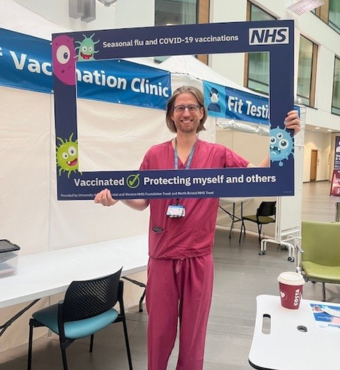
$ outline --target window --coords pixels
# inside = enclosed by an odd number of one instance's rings
[[[340,115],[340,59],[336,57],[335,59],[334,74],[333,92],[331,112],[335,114]]]
[[[155,26],[175,25],[205,23],[209,23],[209,16],[210,0],[155,0]],[[197,59],[208,65],[208,55],[199,55]],[[162,57],[156,57],[154,61],[161,62],[168,58],[164,56]]]
[[[197,14],[198,0],[155,0],[155,25],[174,25],[189,24],[193,24],[197,23]]]
[[[315,10],[314,13],[317,16],[326,23],[337,32],[340,33],[340,1],[338,0],[324,0],[325,4]]]
[[[309,106],[314,106],[315,90],[316,61],[317,47],[314,43],[303,36],[300,36],[299,56],[298,65],[297,93],[297,96],[302,104]]]
[[[269,95],[269,53],[265,52],[259,52],[257,53],[247,53],[245,63],[246,68],[245,79],[245,86],[260,93],[264,94]],[[248,2],[248,20],[252,21],[269,20],[275,20],[275,18],[250,2]]]
[[[340,33],[340,1],[338,0],[329,0],[329,24],[333,29],[339,33]]]

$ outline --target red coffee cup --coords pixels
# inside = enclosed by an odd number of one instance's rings
[[[280,292],[281,301],[281,305],[286,308],[291,309],[298,309],[299,307],[302,295],[303,286],[305,282],[303,277],[301,274],[294,272],[284,272],[279,275],[278,279]]]

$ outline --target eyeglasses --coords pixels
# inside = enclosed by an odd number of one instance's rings
[[[188,109],[190,113],[193,113],[197,111],[201,106],[193,104],[188,104],[190,105],[178,105],[174,107],[174,111],[177,113],[184,113],[185,109]]]

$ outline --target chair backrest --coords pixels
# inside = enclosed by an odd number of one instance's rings
[[[340,266],[340,222],[309,222],[305,221],[302,222],[301,235],[301,241],[303,252],[301,256],[301,261],[307,261],[316,263],[320,265],[329,266]]]
[[[113,274],[101,278],[84,281],[73,281],[69,286],[65,294],[62,313],[64,322],[80,320],[95,316],[107,311],[114,306],[118,302],[119,285],[122,268]]]
[[[276,201],[262,201],[257,210],[257,216],[275,216],[276,212]]]

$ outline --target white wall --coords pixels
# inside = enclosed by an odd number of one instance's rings
[[[106,7],[100,2],[96,1],[96,19],[88,23],[81,21],[80,17],[79,19],[69,18],[69,0],[60,0],[56,1],[46,0],[15,0],[16,2],[41,15],[47,19],[67,29],[75,31],[121,28],[136,27],[145,27],[154,25],[154,1],[148,0],[119,0],[113,5]]]
[[[244,53],[238,53],[236,54],[217,54],[209,56],[209,66],[216,72],[236,83],[243,86],[243,70],[242,66],[244,65]],[[246,12],[246,2],[238,0],[236,6],[236,2],[232,0],[225,0],[221,1],[211,0],[210,13],[210,21],[211,23],[244,21]]]
[[[308,38],[319,46],[317,72],[316,99],[316,109],[307,108],[307,120],[305,124],[329,128],[337,131],[340,126],[340,117],[330,113],[331,107],[334,67],[334,55],[340,56],[340,36],[312,13],[307,13],[299,17],[285,8],[293,3],[286,0],[275,1],[269,0],[260,0],[252,2],[279,19],[293,19],[295,22],[295,64],[297,72],[298,52],[298,46],[299,35],[301,34]],[[246,0],[212,0],[210,22],[221,22],[246,21]],[[244,60],[243,54],[235,56],[221,55],[215,55],[210,57],[209,62],[210,66],[224,76],[238,83],[243,84]],[[295,80],[298,74],[295,71]]]
[[[331,146],[332,134],[321,134],[317,132],[311,131],[306,131],[305,134],[304,157],[303,174],[303,182],[309,182],[310,180],[311,157],[311,153],[313,149],[318,151],[317,176],[316,180],[319,181],[330,180],[331,162]]]
[[[295,23],[295,80],[297,77],[299,42],[300,33],[318,45],[317,76],[315,108],[306,108],[306,126],[318,126],[322,129],[331,129],[335,131],[339,130],[340,124],[340,117],[330,113],[331,107],[334,67],[334,56],[340,56],[340,36],[323,22],[311,13],[307,13],[299,17],[285,8],[294,2],[287,0],[274,1],[270,0],[258,0],[253,3],[279,19],[293,19]],[[330,171],[328,160],[330,140],[330,134],[311,131],[306,130],[307,144],[304,161],[304,172],[303,181],[309,181],[310,159],[311,148],[319,150],[319,158],[317,180],[324,180],[329,179]],[[210,22],[229,22],[246,20],[246,0],[212,0]],[[222,75],[238,83],[243,85],[244,61],[243,54],[230,56],[226,55],[214,55],[209,58],[209,63],[211,67]]]
[[[216,142],[231,148],[243,157],[251,161],[254,165],[258,165],[268,153],[269,145],[269,136],[262,136],[255,134],[246,133],[238,131],[226,130],[218,128],[216,132]],[[275,197],[269,197],[265,198],[254,198],[245,202],[243,206],[243,211],[244,215],[249,214],[254,214],[261,201],[266,200],[275,200]],[[217,220],[217,226],[227,228],[231,225],[231,220],[227,213],[220,209],[219,208]],[[268,225],[263,228],[265,234],[274,237],[275,233],[275,229],[274,225]],[[257,226],[251,223],[247,223],[247,231],[249,231],[257,233]],[[225,210],[232,212],[232,204],[230,203],[222,202],[222,205]],[[240,203],[236,204],[235,214],[239,216],[240,214]],[[235,223],[235,229],[239,229],[241,225],[240,223]]]
[[[51,34],[65,31],[64,27],[55,23],[51,23],[49,20],[45,19],[41,16],[30,11],[24,7],[20,5],[13,0],[0,0],[0,27],[17,32],[31,35],[37,37],[45,39],[51,40]]]
[[[0,181],[1,185],[0,206],[0,238],[7,238],[20,246],[19,261],[20,268],[20,255],[35,253],[53,249],[62,248],[147,233],[149,212],[136,212],[121,204],[109,209],[95,204],[90,201],[81,201],[59,202],[56,198],[56,180],[55,165],[53,96],[14,89],[0,87],[0,105],[1,117],[0,134],[1,138],[0,149]],[[11,0],[1,0],[0,5],[0,27],[46,39],[51,39],[51,34],[66,31],[68,24],[64,28],[45,19]],[[15,322],[2,337],[1,352],[26,342],[27,338],[28,320],[33,311],[48,303],[48,299],[43,299]],[[137,305],[142,292],[141,288],[127,282],[125,286],[125,305],[128,310]],[[43,9],[53,10],[57,16],[63,8],[63,2],[37,1],[36,5]],[[23,308],[23,304],[1,310],[1,324]],[[130,276],[140,282],[146,282],[146,272]],[[146,25],[146,17],[141,17],[140,25]],[[168,132],[163,119],[161,124],[164,132]],[[137,169],[142,157],[135,164]],[[141,118],[137,112],[136,119]],[[6,283],[4,278],[0,283]],[[56,300],[58,296],[51,299]]]
[[[93,201],[58,201],[56,195],[57,177],[55,159],[54,100],[52,95],[37,93],[23,90],[0,87],[0,109],[1,113],[0,134],[0,178],[1,184],[0,207],[0,238],[7,238],[20,246],[19,267],[20,273],[20,256],[35,253],[147,233],[148,227],[149,211],[137,212],[119,203],[114,207],[109,208],[94,204]],[[77,105],[80,124],[79,135],[79,146],[83,159],[80,170],[117,170],[118,162],[122,165],[121,169],[138,169],[144,154],[151,145],[168,140],[174,136],[166,127],[164,111],[130,107],[94,101],[85,101],[79,100]],[[48,303],[48,299],[43,299],[20,318],[4,335],[0,352],[26,342],[27,338],[28,319],[32,312],[41,306]],[[34,36],[48,37],[50,29],[56,29],[34,13],[27,21],[31,28],[38,31]],[[142,292],[140,288],[127,282],[125,292],[125,307],[130,310],[137,305]],[[215,131],[214,120],[208,119],[206,129],[199,137],[211,141],[215,139]],[[22,309],[24,304],[1,310],[1,317],[9,318]],[[7,23],[6,10],[11,14],[12,8],[1,8],[0,27]],[[141,282],[146,282],[146,271],[130,277]],[[184,85],[183,77],[172,80],[173,86]],[[96,133],[96,138],[101,138],[100,144],[93,140],[93,129]],[[31,12],[18,8],[23,11],[22,15],[29,17]],[[201,85],[201,81],[190,78],[191,82]],[[124,143],[116,139],[124,135]],[[43,30],[39,30],[38,24],[44,24]],[[101,123],[100,129],[96,128],[97,122]],[[5,279],[0,279],[0,284],[5,283]],[[58,297],[50,297],[54,302]],[[11,335],[14,329],[16,335]]]
[[[53,97],[50,95],[30,92],[22,90],[0,87],[0,109],[2,116],[0,127],[0,182],[1,186],[0,205],[0,238],[8,239],[20,246],[19,261],[20,272],[20,256],[51,250],[148,233],[148,211],[137,212],[119,203],[114,207],[108,208],[96,205],[91,201],[69,201],[61,202],[56,200],[56,187],[53,104]],[[33,307],[4,333],[0,352],[26,342],[29,315],[42,305],[49,302],[44,298],[38,305]],[[125,307],[130,309],[138,304],[142,289],[138,287],[126,282],[125,297]],[[19,305],[1,310],[1,321],[11,317],[25,306]],[[146,282],[146,272],[130,276],[134,279],[142,282]],[[0,280],[0,285],[6,283],[6,277]],[[162,126],[165,131],[165,122]]]
[[[238,131],[228,130],[218,128],[216,131],[216,142],[231,148],[236,152],[245,158],[251,161],[251,163],[257,166],[269,152],[269,136],[261,136],[256,134],[250,133],[246,133]]]

